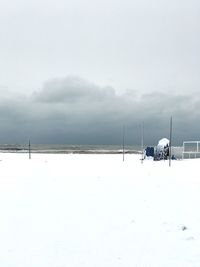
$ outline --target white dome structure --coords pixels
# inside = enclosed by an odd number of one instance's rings
[[[165,147],[165,146],[169,146],[170,141],[166,138],[162,138],[158,143],[158,146]]]

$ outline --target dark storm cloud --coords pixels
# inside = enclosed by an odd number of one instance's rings
[[[76,102],[80,100],[89,101],[91,100],[96,101],[101,101],[115,94],[115,91],[111,87],[101,88],[83,79],[81,79],[77,77],[66,77],[68,78],[60,79],[54,79],[49,81],[45,83],[43,89],[39,92],[34,94],[34,97],[36,101],[47,102],[51,102],[55,103],[60,102]]]
[[[172,95],[165,93],[153,93],[140,95],[135,91],[128,91],[124,94],[120,95],[116,93],[114,89],[110,87],[101,87],[77,77],[66,77],[68,78],[50,80],[44,84],[43,88],[35,92],[30,96],[3,94],[0,102],[1,142],[24,142],[31,137],[32,142],[43,143],[97,143],[104,144],[108,143],[112,144],[121,144],[122,128],[124,124],[126,128],[126,139],[128,143],[136,144],[140,142],[140,125],[144,121],[145,129],[145,142],[148,144],[155,144],[159,138],[168,137],[169,133],[169,119],[172,114],[174,121],[174,142],[181,144],[182,140],[193,139],[199,139],[200,127],[198,123],[200,98],[195,97],[191,95]]]

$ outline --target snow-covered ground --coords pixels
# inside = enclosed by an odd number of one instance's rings
[[[122,161],[122,155],[57,155],[33,154],[30,161],[27,154],[0,154],[0,266],[5,267],[77,267],[81,266],[98,267],[200,267],[200,176],[199,171],[200,159],[173,161],[170,169],[167,161],[157,162],[147,160],[142,165],[138,155],[125,155],[125,162]]]

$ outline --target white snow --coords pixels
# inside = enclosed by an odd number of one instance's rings
[[[159,139],[158,146],[163,147],[167,146],[168,144],[169,146],[170,141],[166,138],[162,138],[160,141]]]
[[[30,161],[27,154],[0,154],[0,266],[7,267],[75,267],[83,266],[96,267],[200,267],[200,196],[199,159],[177,161],[173,161],[170,168],[167,161],[145,161],[141,164],[141,155],[125,155],[125,162],[122,161],[122,155],[58,155],[34,154]]]

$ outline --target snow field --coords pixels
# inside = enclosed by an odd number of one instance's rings
[[[172,161],[172,165],[170,169],[167,161],[163,162],[145,161],[141,164],[139,155],[125,155],[125,162],[122,161],[122,155],[63,155],[33,154],[30,161],[27,154],[0,154],[0,266],[41,267],[74,267],[78,266],[99,267],[116,267],[120,266],[129,267],[200,267],[200,214],[199,210],[200,196],[200,180],[198,172],[199,160]]]

